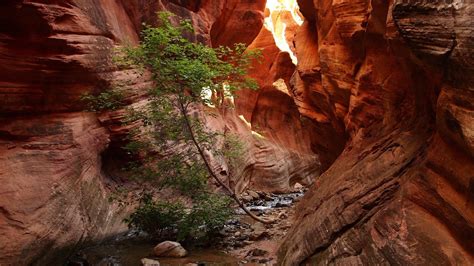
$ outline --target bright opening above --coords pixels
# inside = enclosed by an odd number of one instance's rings
[[[272,32],[276,44],[278,48],[282,51],[288,52],[292,60],[295,65],[297,64],[297,59],[288,42],[287,36],[288,34],[288,28],[295,25],[299,26],[303,24],[303,20],[299,12],[299,7],[296,0],[267,0],[266,8],[269,10],[269,16],[265,18],[264,26],[270,31]]]

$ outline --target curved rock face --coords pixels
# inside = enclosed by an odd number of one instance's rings
[[[242,117],[236,114],[236,109],[227,109],[223,112],[215,112],[215,109],[209,110],[215,114],[206,117],[207,125],[222,132],[229,133],[233,136],[238,136],[243,153],[241,157],[236,160],[234,167],[230,167],[224,163],[220,162],[219,158],[212,158],[213,166],[216,173],[223,173],[223,178],[227,177],[228,185],[239,194],[248,189],[278,193],[286,193],[293,190],[296,183],[310,185],[320,173],[320,166],[318,162],[318,156],[314,154],[304,145],[308,144],[305,133],[300,124],[290,125],[283,129],[281,121],[292,122],[298,121],[293,116],[300,116],[293,103],[290,96],[274,95],[276,89],[267,87],[270,97],[265,100],[271,100],[267,104],[259,103],[257,108],[268,108],[268,110],[258,110],[254,112],[262,116],[262,121],[269,121],[261,128],[267,131],[254,131],[251,127],[257,124],[251,124]],[[275,102],[280,104],[280,109],[275,108]],[[265,93],[261,91],[259,98],[264,97]],[[269,120],[263,120],[267,115]]]
[[[247,49],[260,49],[262,53],[262,60],[254,63],[250,71],[250,76],[258,82],[260,87],[257,91],[245,90],[240,91],[235,100],[236,112],[244,118],[250,125],[252,130],[261,137],[249,138],[250,147],[243,172],[236,181],[237,192],[248,186],[260,190],[278,192],[285,192],[293,189],[293,185],[297,182],[307,185],[311,184],[321,171],[320,157],[312,147],[313,131],[315,123],[302,116],[291,91],[290,82],[295,71],[295,66],[289,52],[294,52],[294,46],[290,45],[294,38],[294,33],[298,26],[291,13],[281,6],[270,12],[272,5],[267,3],[266,16],[266,24]],[[273,1],[273,4],[281,5],[281,2]],[[238,135],[246,135],[241,129]]]
[[[317,181],[300,205],[296,223],[279,251],[283,265],[312,264],[472,264],[474,251],[474,112],[473,5],[470,0],[434,1],[394,0],[298,0],[306,20],[293,37],[285,36],[295,44],[292,48],[298,59],[298,66],[292,66],[289,54],[278,51],[268,31],[262,30],[265,0],[136,0],[67,0],[63,1],[13,0],[0,2],[0,223],[0,264],[11,265],[59,263],[76,248],[86,242],[101,240],[123,229],[122,217],[127,211],[108,201],[108,187],[114,185],[108,170],[108,155],[127,130],[116,123],[125,115],[123,111],[107,112],[98,117],[84,112],[79,98],[85,92],[97,92],[133,77],[129,71],[118,71],[111,62],[111,49],[122,42],[136,43],[142,22],[154,23],[156,10],[168,10],[192,20],[196,31],[195,40],[214,46],[242,42],[252,47],[265,48],[265,61],[252,73],[263,89],[253,93],[243,93],[237,101],[237,112],[250,122],[253,130],[265,136],[265,140],[252,138],[254,148],[248,158],[248,167],[235,186],[238,191],[247,186],[285,190],[297,180],[303,181],[319,173],[318,154],[322,169],[328,169]],[[133,79],[126,102],[132,104],[144,98],[147,80]]]
[[[83,112],[84,107],[79,99],[82,94],[89,92],[98,92],[118,82],[133,79],[136,84],[130,84],[128,103],[140,101],[146,91],[146,80],[134,78],[131,72],[117,70],[111,60],[112,48],[121,43],[137,43],[142,22],[154,24],[156,11],[169,10],[183,17],[191,19],[196,29],[195,39],[208,44],[240,42],[250,43],[260,30],[263,23],[264,1],[164,1],[157,0],[123,1],[74,0],[60,1],[13,0],[0,2],[0,183],[0,265],[59,264],[75,249],[86,242],[97,241],[125,229],[122,219],[127,210],[109,202],[108,186],[113,186],[112,176],[106,174],[108,160],[103,160],[104,150],[114,146],[127,131],[117,123],[124,115],[123,111],[104,113],[99,119],[93,114]],[[234,31],[245,29],[245,36],[219,34],[212,32],[218,24],[226,25],[220,29],[223,33],[231,26]],[[227,11],[231,4],[235,9]]]
[[[320,97],[311,99],[303,98],[297,106],[315,120],[327,122],[328,127],[318,129],[330,131],[343,142],[346,133],[348,141],[342,153],[316,183],[298,206],[298,219],[279,250],[282,265],[297,265],[304,262],[313,265],[339,264],[362,265],[471,265],[474,261],[474,192],[474,157],[472,152],[474,116],[474,84],[472,80],[473,52],[473,5],[468,1],[398,1],[300,0],[300,5],[307,20],[296,38],[297,56],[303,59],[298,66],[293,88],[295,92],[317,93]],[[328,148],[333,153],[341,147],[336,145]],[[309,42],[312,35],[317,37]]]

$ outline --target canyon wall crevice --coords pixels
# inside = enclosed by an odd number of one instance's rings
[[[36,0],[13,0],[0,3],[0,203],[0,235],[0,264],[43,264],[64,260],[73,249],[87,242],[99,241],[124,229],[122,219],[128,210],[108,201],[109,189],[113,184],[108,157],[111,149],[119,147],[128,129],[119,124],[126,114],[123,110],[94,114],[83,112],[84,107],[79,100],[81,94],[99,92],[129,79],[135,82],[128,84],[126,104],[135,104],[146,98],[147,78],[139,78],[130,70],[118,70],[111,61],[113,48],[123,43],[138,43],[142,22],[153,24],[157,10],[168,10],[192,21],[196,31],[194,40],[214,46],[243,42],[251,48],[263,48],[264,61],[254,67],[251,74],[260,84],[261,90],[241,92],[236,100],[236,109],[215,121],[216,127],[230,127],[252,145],[241,180],[231,180],[238,191],[248,187],[284,191],[297,182],[311,183],[321,170],[325,170],[299,205],[297,221],[280,249],[280,261],[287,266],[301,263],[340,264],[471,264],[474,256],[474,108],[473,1],[339,0],[298,0],[305,21],[299,28],[290,23],[288,13],[279,18],[290,26],[286,36],[299,62],[294,66],[288,53],[279,51],[270,32],[263,25],[265,1],[223,0],[182,1],[178,0],[101,1],[93,0],[42,1]],[[265,138],[253,138],[255,132]],[[240,114],[250,125],[239,119]]]
[[[110,188],[115,186],[114,167],[106,164],[114,164],[109,155],[111,148],[118,150],[129,128],[119,125],[127,112],[122,110],[97,114],[84,112],[85,107],[79,98],[86,93],[97,93],[128,81],[125,103],[135,104],[145,99],[148,80],[137,76],[132,70],[120,70],[112,62],[113,48],[123,43],[137,44],[143,22],[150,24],[155,23],[157,11],[167,10],[191,20],[196,30],[194,40],[209,44],[215,43],[252,42],[263,24],[264,1],[164,1],[159,0],[119,1],[76,0],[56,1],[12,0],[0,2],[0,181],[2,185],[0,189],[0,264],[14,265],[63,263],[70,253],[85,243],[98,242],[126,229],[122,220],[130,210],[120,207],[118,203],[109,201]],[[212,37],[211,29],[215,23],[226,25],[221,30],[226,31],[230,26],[235,33],[245,29],[245,35]],[[235,8],[227,10],[230,5]]]
[[[280,249],[280,259],[283,265],[314,264],[320,265],[333,264],[395,265],[472,264],[474,248],[470,239],[474,238],[473,199],[472,186],[474,163],[471,147],[473,118],[472,107],[472,48],[472,4],[468,1],[383,1],[372,0],[348,1],[302,0],[298,1],[307,20],[298,33],[295,42],[297,52],[300,41],[305,50],[312,49],[313,69],[311,78],[299,75],[298,82],[292,89],[296,91],[316,91],[320,96],[312,119],[331,121],[330,130],[346,133],[348,138],[344,149],[327,171],[322,174],[298,207],[298,219]],[[310,48],[302,36],[318,36]],[[308,54],[296,52],[301,56],[308,62]]]

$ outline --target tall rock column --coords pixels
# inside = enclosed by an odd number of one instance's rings
[[[468,265],[473,263],[474,247],[471,240],[474,236],[473,187],[474,158],[471,150],[473,121],[472,104],[472,55],[473,7],[469,1],[394,1],[363,0],[359,1],[333,0],[307,1],[301,0],[300,5],[310,27],[311,36],[317,36],[310,54],[303,55],[320,62],[313,70],[320,78],[314,81],[322,99],[315,109],[332,117],[329,121],[341,123],[348,137],[344,150],[313,187],[298,206],[298,219],[280,248],[280,260],[283,265],[314,264],[355,264],[372,265],[387,264],[402,265],[413,264],[426,265],[453,264]],[[331,126],[329,130],[340,130],[340,124]]]

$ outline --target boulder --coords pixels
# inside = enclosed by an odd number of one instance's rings
[[[158,256],[159,257],[170,257],[181,258],[187,256],[187,251],[182,247],[180,243],[171,241],[166,241],[161,243],[154,247],[154,255]]]
[[[253,191],[248,191],[249,196],[251,196],[253,200],[256,200],[260,198],[260,196],[257,192]]]
[[[256,223],[251,227],[253,228],[253,232],[250,236],[249,239],[253,241],[261,240],[265,238],[270,237],[270,235],[265,227],[262,223]]]
[[[142,258],[144,259],[141,259],[141,262],[143,266],[160,266],[160,265],[159,261],[151,259],[146,258]]]

